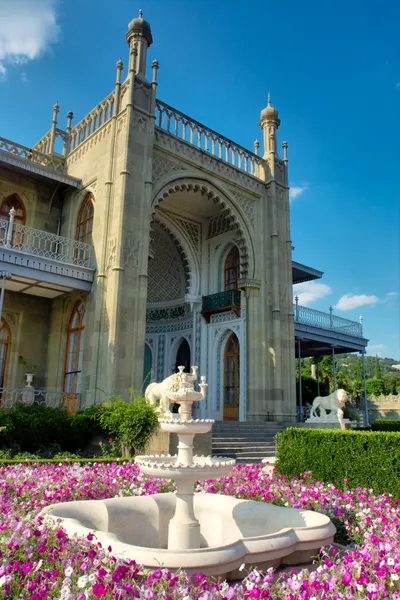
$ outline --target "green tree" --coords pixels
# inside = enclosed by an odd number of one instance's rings
[[[362,370],[362,364],[361,357],[359,357],[357,363],[357,372],[356,379],[360,381],[364,380],[363,379]]]
[[[367,395],[369,396],[373,395],[378,396],[385,393],[385,383],[383,379],[367,379],[366,384],[367,391]]]
[[[381,371],[379,361],[378,355],[376,355],[375,360],[375,379],[379,380],[382,379]]]

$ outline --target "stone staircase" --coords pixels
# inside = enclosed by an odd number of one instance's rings
[[[235,458],[238,463],[259,463],[263,458],[276,455],[275,435],[279,432],[286,430],[286,425],[273,422],[245,422],[219,421],[214,424],[212,432],[212,456],[223,456]]]

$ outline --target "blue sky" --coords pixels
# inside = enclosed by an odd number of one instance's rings
[[[127,65],[128,54],[125,38],[128,23],[142,8],[152,27],[154,42],[149,56],[160,61],[158,97],[250,149],[256,137],[261,138],[258,122],[260,110],[266,106],[268,90],[281,117],[280,141],[287,140],[292,191],[291,220],[294,259],[324,271],[323,280],[299,289],[301,303],[323,311],[335,305],[335,313],[353,320],[363,314],[365,335],[370,339],[370,353],[400,359],[400,211],[398,174],[400,161],[400,45],[398,33],[400,10],[399,2],[339,1],[333,3],[289,0],[284,3],[261,0],[115,0],[111,3],[101,0],[0,0],[0,135],[30,146],[50,128],[52,106],[57,99],[61,105],[60,126],[64,128],[66,111],[73,110],[75,123],[113,89],[116,61],[120,56]]]

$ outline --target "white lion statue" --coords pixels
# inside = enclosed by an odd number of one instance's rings
[[[159,400],[159,411],[162,413],[168,413],[171,402],[169,398],[169,393],[178,391],[180,386],[180,373],[177,373],[170,376],[161,382],[159,383],[152,383],[148,385],[145,391],[145,397],[151,405],[156,405]]]
[[[329,417],[333,416],[335,410],[339,421],[343,418],[343,413],[342,409],[346,403],[349,399],[347,393],[342,389],[338,389],[329,395],[325,397],[317,397],[313,400],[310,417],[318,418],[316,411],[319,407],[320,415],[319,417],[322,421],[328,417],[326,410],[331,411]]]

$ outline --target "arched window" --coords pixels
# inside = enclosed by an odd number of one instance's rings
[[[92,194],[88,194],[85,198],[80,209],[77,220],[76,239],[78,241],[90,244],[92,244],[92,232],[93,228],[94,208],[94,199]]]
[[[85,317],[85,308],[83,303],[79,302],[75,307],[72,313],[69,324],[65,364],[64,387],[64,392],[73,394],[80,392],[80,380],[82,368],[82,359],[84,343]]]
[[[5,220],[9,220],[10,218],[9,214],[12,208],[14,208],[16,212],[14,219],[14,223],[17,223],[22,225],[26,225],[26,213],[24,205],[17,195],[14,194],[4,199],[0,207],[0,219]]]
[[[232,332],[225,345],[224,356],[224,420],[238,420],[239,416],[239,403],[240,381],[239,376],[240,372],[239,368],[240,362],[240,357],[239,342],[237,336]]]
[[[238,249],[235,245],[230,251],[225,261],[224,270],[224,290],[232,290],[238,288],[239,275],[240,265],[240,258]]]
[[[8,325],[2,317],[0,325],[0,388],[6,387],[7,373],[10,350],[11,338],[11,333]]]

